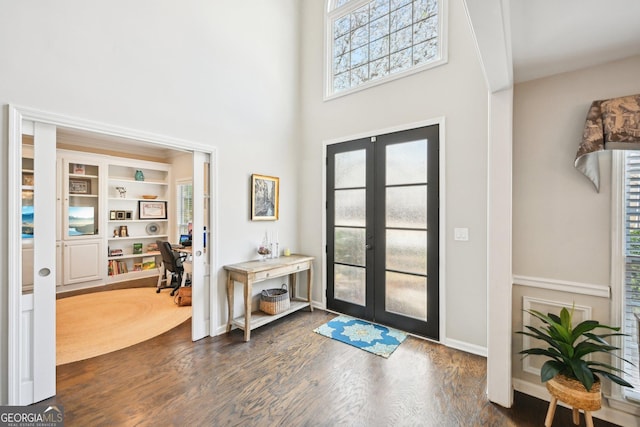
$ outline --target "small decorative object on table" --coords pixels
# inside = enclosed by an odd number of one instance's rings
[[[260,310],[268,314],[273,315],[278,314],[289,309],[290,307],[290,301],[288,292],[284,283],[281,289],[269,289],[261,291],[260,302]]]
[[[267,232],[265,232],[263,239],[259,246],[257,251],[260,256],[261,254],[260,260],[264,261],[265,260],[270,257],[271,253],[272,253],[271,250],[268,238]]]

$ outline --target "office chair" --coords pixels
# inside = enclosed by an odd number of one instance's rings
[[[157,244],[162,256],[162,266],[163,272],[158,279],[156,292],[159,293],[163,289],[172,289],[170,295],[173,296],[177,291],[179,287],[184,285],[185,279],[183,263],[186,258],[186,255],[181,255],[179,252],[173,251],[169,242],[157,240]]]

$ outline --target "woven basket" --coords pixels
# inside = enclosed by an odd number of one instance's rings
[[[280,289],[269,289],[261,291],[260,302],[260,310],[268,314],[273,315],[278,314],[289,309],[290,307],[290,301],[288,292],[285,285]]]
[[[600,388],[601,384],[599,380],[593,383],[590,391],[587,391],[583,385],[577,380],[559,374],[546,382],[546,386],[551,395],[555,397],[559,400],[575,408],[582,409],[586,411],[594,411],[601,408],[601,395]]]

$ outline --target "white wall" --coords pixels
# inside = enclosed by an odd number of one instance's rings
[[[161,0],[90,2],[76,0],[17,2],[0,0],[0,105],[17,104],[61,114],[202,143],[217,147],[219,211],[218,266],[256,257],[255,247],[266,227],[278,230],[282,244],[290,244],[297,239],[297,165],[299,137],[298,105],[298,2],[294,0],[235,0],[211,2],[200,0],[173,1]],[[273,175],[281,177],[280,221],[276,223],[252,223],[249,219],[250,173]],[[0,258],[0,404],[7,400],[7,274],[6,256]],[[0,123],[2,158],[0,165],[0,203],[1,235],[6,236],[7,176],[7,110],[5,106]],[[219,324],[227,322],[223,274],[218,270]],[[1,252],[6,253],[6,242],[2,240]]]
[[[627,59],[574,72],[562,74],[517,85],[514,92],[513,185],[513,269],[516,285],[523,275],[546,287],[565,283],[610,286],[611,216],[611,153],[600,155],[601,189],[597,194],[590,181],[580,174],[573,166],[588,109],[592,101],[640,93],[640,55]],[[611,325],[611,298],[586,295],[578,291],[558,291],[529,286],[513,286],[513,331],[523,330],[522,310],[524,298],[535,298],[534,309],[559,309],[548,304],[559,303],[582,305],[591,309],[592,318]],[[549,398],[537,375],[523,371],[523,360],[515,354],[523,348],[521,335],[515,335],[513,342],[513,372],[515,388],[543,398]],[[606,408],[593,415],[624,425],[637,422],[635,418],[625,418],[625,414]]]
[[[446,317],[446,339],[478,347],[486,347],[486,257],[487,91],[461,0],[450,0],[449,5],[449,64],[325,102],[323,98],[324,1],[309,0],[302,2],[302,143],[299,205],[301,250],[322,259],[324,248],[322,237],[323,184],[323,141],[366,133],[442,116],[446,117],[446,134],[440,148],[446,150],[446,211],[443,215],[446,222],[446,305],[443,312]],[[470,242],[453,241],[453,227],[470,227]],[[325,291],[320,282],[323,275],[318,275],[313,299],[321,302]]]
[[[630,59],[517,85],[515,89],[514,112],[514,193],[513,274],[596,284],[608,284],[610,267],[610,152],[600,156],[601,186],[599,195],[591,183],[572,166],[581,138],[587,111],[592,101],[633,94],[640,92],[640,56]]]

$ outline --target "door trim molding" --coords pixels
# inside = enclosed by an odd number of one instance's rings
[[[8,143],[8,212],[8,247],[8,340],[7,344],[8,362],[8,371],[7,376],[9,405],[20,405],[21,388],[20,384],[21,374],[20,350],[21,324],[21,284],[22,280],[21,265],[21,236],[11,224],[19,224],[21,220],[21,181],[22,121],[26,120],[116,137],[126,138],[150,143],[167,148],[182,149],[188,151],[198,151],[209,154],[212,181],[217,178],[217,151],[216,147],[197,142],[132,129],[81,118],[62,115],[19,105],[9,104]],[[215,330],[213,326],[215,309],[214,299],[217,295],[217,275],[211,273],[217,270],[217,234],[218,226],[217,181],[214,186],[210,186],[210,237],[211,263],[208,268],[210,300],[205,302],[210,304],[209,310],[211,318],[209,335],[213,336]]]
[[[326,181],[327,175],[327,146],[359,139],[390,133],[399,132],[432,125],[439,125],[439,247],[439,342],[443,343],[447,341],[446,336],[446,244],[446,163],[446,148],[445,131],[446,121],[444,115],[421,121],[403,124],[330,139],[323,141],[322,170],[322,242],[326,249],[327,241],[326,215],[327,195]],[[326,275],[327,261],[327,254],[323,247],[322,252],[322,269],[321,273],[322,295],[322,306],[326,308],[327,279]]]

